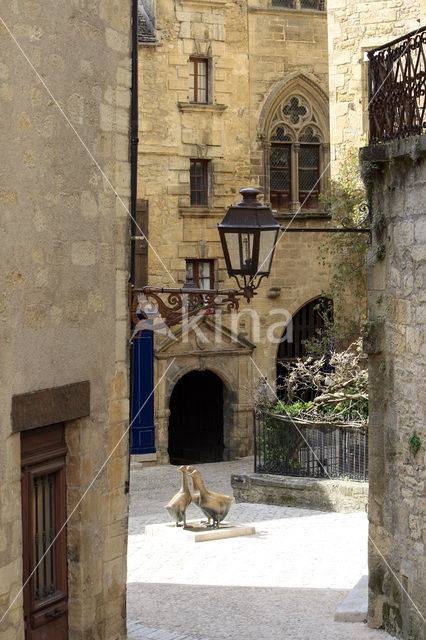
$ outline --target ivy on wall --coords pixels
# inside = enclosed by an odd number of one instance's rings
[[[362,322],[366,315],[367,288],[366,277],[366,264],[367,246],[364,234],[341,233],[343,234],[325,234],[318,251],[319,262],[324,266],[329,266],[331,270],[331,281],[328,291],[324,291],[324,296],[333,300],[333,313],[328,309],[320,309],[324,317],[324,327],[317,336],[306,343],[307,352],[319,355],[337,349],[342,349],[359,335]],[[330,186],[320,197],[331,215],[331,226],[341,227],[342,220],[347,219],[354,225],[360,222],[363,216],[358,207],[367,203],[367,195],[361,176],[357,147],[346,145],[342,150],[338,175],[330,181]]]

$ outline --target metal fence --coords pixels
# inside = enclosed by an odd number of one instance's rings
[[[366,428],[345,427],[329,425],[301,425],[288,418],[264,412],[254,412],[255,472],[313,478],[346,478],[365,482],[368,477],[368,437]]]
[[[284,7],[294,9],[311,9],[323,11],[325,10],[325,0],[272,0],[272,6]]]
[[[425,118],[426,100],[426,59],[425,55],[426,27],[423,27],[409,34],[368,52],[369,66],[369,113],[370,143],[417,135],[424,133],[426,126]]]

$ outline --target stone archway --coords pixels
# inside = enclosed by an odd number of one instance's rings
[[[290,333],[287,326],[284,332],[285,339],[283,339],[279,345],[277,356],[276,368],[278,384],[278,396],[282,399],[286,397],[286,393],[285,388],[282,388],[282,383],[288,372],[288,366],[298,358],[306,355],[304,342],[308,339],[313,338],[319,330],[323,329],[325,316],[328,315],[331,320],[332,316],[332,300],[323,296],[320,296],[308,302],[299,309],[292,317],[292,324]],[[308,394],[305,399],[311,399]]]
[[[214,462],[223,460],[224,442],[224,386],[222,380],[210,370],[198,371],[194,370],[183,376],[176,384],[170,397],[169,442],[168,452],[171,464],[180,464],[202,462]]]

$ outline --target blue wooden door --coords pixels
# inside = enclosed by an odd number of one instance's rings
[[[133,369],[132,392],[132,420],[130,449],[132,454],[140,454],[155,453],[154,398],[153,390],[154,386],[153,331],[144,330],[139,338],[135,339],[133,345]]]

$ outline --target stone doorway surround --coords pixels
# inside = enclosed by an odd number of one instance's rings
[[[155,382],[161,380],[156,390],[155,399],[155,416],[157,459],[157,464],[165,464],[169,463],[168,446],[168,434],[170,411],[170,397],[177,382],[186,374],[192,371],[203,371],[208,370],[215,374],[222,380],[224,389],[224,445],[223,460],[230,460],[251,454],[253,450],[253,430],[252,417],[253,405],[250,399],[249,389],[252,378],[252,365],[250,357],[256,346],[224,326],[218,327],[210,318],[197,319],[196,326],[191,322],[184,328],[180,328],[171,336],[158,341],[155,345],[154,355],[155,361]]]

